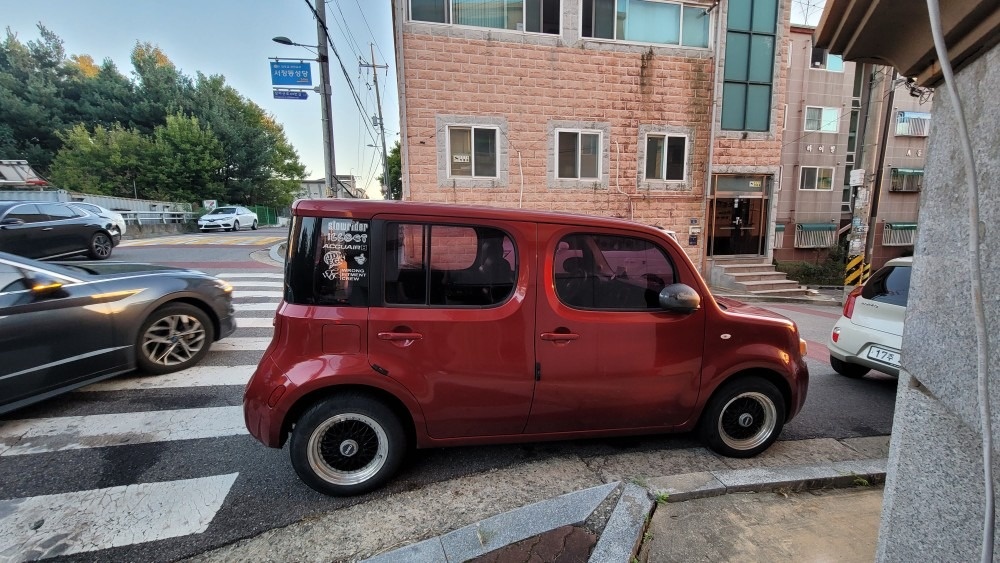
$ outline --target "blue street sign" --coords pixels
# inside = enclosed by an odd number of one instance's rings
[[[306,91],[298,90],[273,90],[273,97],[276,99],[288,99],[305,100],[309,97]]]
[[[311,67],[310,62],[296,62],[270,61],[272,85],[279,86],[312,86]]]

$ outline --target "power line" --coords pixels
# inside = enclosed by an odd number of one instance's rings
[[[317,21],[323,28],[326,39],[338,62],[350,90],[355,103],[359,110],[363,112],[362,104],[346,69],[333,41],[331,39],[328,27],[320,16],[309,0],[304,0]],[[374,143],[376,143],[375,136],[366,122],[365,124],[366,130]]]
[[[366,26],[372,38],[377,50],[384,61],[388,62],[388,58],[384,55],[380,48],[378,41],[374,34],[372,30],[361,6],[358,0],[354,0],[357,5],[360,13]]]
[[[324,4],[329,15],[337,25],[343,35],[347,40],[348,44],[356,58],[361,59],[361,48],[354,37],[347,22],[338,6],[338,11],[340,15],[339,21],[335,12],[329,8],[330,2]]]

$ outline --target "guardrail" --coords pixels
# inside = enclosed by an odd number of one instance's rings
[[[127,224],[173,224],[184,223],[196,220],[199,214],[194,212],[150,211],[126,211],[120,212]]]

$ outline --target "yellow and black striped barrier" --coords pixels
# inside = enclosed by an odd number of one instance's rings
[[[846,273],[844,283],[846,285],[857,285],[865,282],[871,276],[871,264],[864,262],[864,255],[858,255],[849,257],[846,267]]]

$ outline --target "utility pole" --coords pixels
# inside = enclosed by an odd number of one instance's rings
[[[321,82],[321,96],[325,174],[325,189],[326,193],[335,197],[339,189],[335,192],[332,187],[339,184],[336,174],[333,127],[332,118],[332,92],[328,52],[328,46],[329,40],[327,34],[325,0],[315,0],[315,7],[317,22],[318,44],[317,48]]]
[[[371,64],[359,64],[363,68],[372,68],[378,113],[378,125],[380,130],[383,158],[382,192],[384,197],[388,199],[389,195],[387,158],[384,122],[383,118],[380,93],[377,75],[377,69],[388,69],[387,65],[377,65],[374,53],[374,44],[370,44],[372,60]]]

